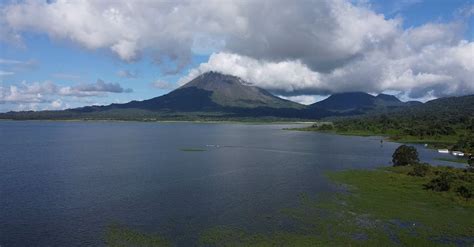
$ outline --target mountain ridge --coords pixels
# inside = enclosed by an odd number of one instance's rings
[[[380,110],[385,110],[398,107],[403,107],[408,106],[413,104],[417,101],[403,102],[393,95],[384,94],[382,93],[375,96],[368,93],[362,92],[346,92],[344,93],[338,93],[334,94],[323,100],[312,104],[308,107],[323,109],[331,111],[343,113],[352,112],[366,112]]]

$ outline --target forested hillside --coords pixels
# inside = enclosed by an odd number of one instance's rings
[[[474,95],[467,96],[444,98],[433,100],[421,105],[417,105],[401,109],[388,113],[383,113],[371,114],[363,116],[339,119],[333,122],[333,125],[316,125],[309,129],[328,131],[335,131],[342,134],[371,135],[385,135],[394,140],[434,144],[437,146],[444,146],[462,150],[466,152],[473,152],[474,144]]]

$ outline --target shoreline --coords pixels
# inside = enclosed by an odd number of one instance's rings
[[[289,124],[314,124],[318,121],[286,121],[278,120],[274,121],[268,120],[270,121],[258,120],[254,121],[250,120],[249,121],[243,120],[242,121],[236,120],[221,120],[223,121],[215,120],[210,121],[202,120],[149,120],[126,120],[104,119],[26,119],[22,120],[14,119],[0,119],[0,122],[4,121],[5,122],[112,122],[110,123],[117,122],[121,123],[124,122],[149,123],[185,123],[208,124],[251,124],[260,125],[271,124],[282,124],[280,125]]]

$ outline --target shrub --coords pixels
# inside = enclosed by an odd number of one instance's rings
[[[474,172],[474,155],[470,155],[468,158],[468,171],[473,172]]]
[[[413,170],[408,173],[408,175],[413,176],[417,176],[422,177],[426,176],[429,173],[430,169],[430,165],[426,163],[421,163],[423,164],[417,164],[413,165]]]
[[[411,146],[404,145],[400,145],[395,151],[392,156],[392,161],[394,166],[400,166],[413,165],[418,163],[419,162],[418,153],[415,147]]]
[[[333,125],[331,124],[323,124],[317,129],[324,131],[328,131],[333,130]]]
[[[458,195],[462,197],[467,200],[471,198],[472,197],[472,193],[471,189],[467,188],[469,187],[463,186],[459,186],[461,187],[458,187],[456,191]]]
[[[425,189],[429,189],[435,191],[441,192],[442,191],[448,191],[451,187],[451,185],[456,177],[450,172],[445,171],[441,173],[437,176],[437,177],[433,179],[427,184],[425,184]]]

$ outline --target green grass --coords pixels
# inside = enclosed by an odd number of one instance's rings
[[[472,224],[474,217],[474,204],[473,200],[465,201],[457,196],[454,192],[435,192],[423,189],[423,185],[427,183],[433,176],[423,177],[408,176],[403,169],[410,169],[408,168],[389,168],[391,169],[372,171],[348,171],[337,173],[333,173],[329,175],[333,180],[343,183],[351,185],[351,190],[355,193],[346,198],[349,206],[348,209],[359,214],[367,213],[377,219],[385,221],[396,219],[408,222],[412,222],[421,226],[415,228],[420,238],[427,239],[431,237],[444,237],[461,238],[474,236],[474,224]]]
[[[457,158],[434,158],[437,160],[452,162],[466,164],[468,164],[468,160],[467,159]]]
[[[181,148],[180,151],[187,152],[200,152],[207,151],[206,149],[198,148]]]
[[[449,246],[455,244],[449,240],[456,240],[466,245],[474,243],[466,238],[474,236],[474,226],[471,221],[474,217],[474,202],[461,199],[453,192],[435,192],[423,189],[423,185],[431,179],[434,173],[426,177],[417,177],[406,175],[412,169],[408,167],[371,170],[355,170],[331,173],[327,175],[351,193],[341,193],[316,200],[310,198],[306,195],[300,195],[301,206],[282,210],[281,215],[277,217],[277,221],[284,219],[294,222],[293,230],[279,230],[268,233],[251,233],[238,228],[218,227],[205,231],[201,238],[201,244],[208,246],[395,246],[399,245],[410,246]],[[445,242],[435,240],[445,239]]]

